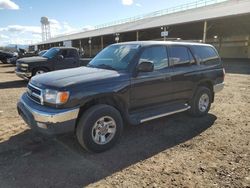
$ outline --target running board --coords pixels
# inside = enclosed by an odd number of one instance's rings
[[[176,104],[172,105],[160,106],[152,108],[139,111],[134,113],[130,115],[130,119],[132,123],[133,124],[137,124],[149,121],[155,119],[167,116],[178,113],[183,112],[191,108],[188,104],[183,104]]]
[[[155,119],[160,118],[166,116],[167,116],[178,113],[183,112],[191,108],[191,107],[186,104],[185,103],[186,107],[185,108],[177,110],[171,112],[167,112],[163,114],[161,114],[154,116],[143,119],[140,121],[141,123]]]

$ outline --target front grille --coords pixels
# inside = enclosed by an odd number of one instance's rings
[[[27,72],[28,71],[28,67],[22,67],[20,63],[17,63],[16,66],[16,71],[21,72]]]
[[[28,89],[34,93],[38,95],[41,95],[41,90],[39,88],[35,87],[30,84],[28,84]]]
[[[27,87],[27,93],[30,99],[39,104],[43,104],[42,91],[41,89],[37,87],[32,85],[32,84],[29,83]]]

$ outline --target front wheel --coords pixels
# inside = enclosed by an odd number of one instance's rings
[[[48,72],[47,69],[43,68],[38,68],[34,70],[33,69],[32,76],[33,76],[41,74]]]
[[[6,59],[2,60],[3,65],[4,64],[7,64],[7,62],[8,64],[7,59]]]
[[[191,101],[190,104],[191,107],[189,111],[191,115],[196,116],[203,116],[207,114],[210,108],[212,99],[212,94],[210,89],[206,87],[203,86],[198,88]]]
[[[107,105],[99,104],[101,105],[96,105],[88,109],[80,118],[78,122],[76,130],[76,134],[78,141],[82,147],[89,151],[96,152],[102,152],[114,146],[115,143],[117,142],[121,135],[123,127],[123,122],[120,114],[118,110],[111,106]]]

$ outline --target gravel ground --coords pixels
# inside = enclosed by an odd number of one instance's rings
[[[182,113],[146,123],[136,127],[129,127],[125,129],[122,139],[113,149],[101,154],[92,154],[81,149],[73,134],[63,135],[52,138],[45,137],[30,130],[17,114],[16,105],[19,97],[25,90],[27,83],[14,75],[14,66],[0,64],[0,186],[5,188],[12,187],[24,188],[35,187],[82,187],[86,186],[93,187],[250,187],[250,82],[250,65],[235,69],[231,65],[226,77],[226,85],[224,90],[216,95],[215,101],[212,105],[210,112],[206,117],[198,118],[191,118],[186,113]]]

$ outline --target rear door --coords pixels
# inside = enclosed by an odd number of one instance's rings
[[[130,103],[131,109],[135,109],[140,108],[145,106],[147,107],[159,104],[165,103],[172,100],[172,90],[171,73],[171,69],[169,66],[167,50],[166,46],[151,46],[145,48],[142,52],[140,56],[138,64],[146,61],[150,61],[154,63],[154,72],[139,72],[137,76],[131,80],[131,84]]]
[[[63,56],[63,59],[62,60],[58,60],[57,58],[55,66],[56,70],[71,68],[78,67],[79,65],[79,57],[76,50],[74,49],[61,49],[60,53],[58,54]]]
[[[195,85],[194,78],[197,70],[198,72],[198,67],[193,55],[188,47],[180,45],[172,45],[168,47],[168,48],[170,56],[170,63],[173,70],[172,80],[173,86],[172,90],[173,88],[174,95],[176,100],[185,101],[191,97],[192,95],[193,89]]]

